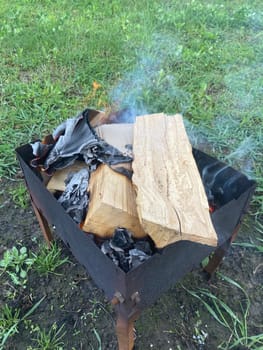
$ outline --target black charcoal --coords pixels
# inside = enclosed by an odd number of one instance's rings
[[[148,255],[142,251],[138,249],[132,249],[129,251],[130,259],[130,265],[134,268],[140,265],[141,263],[150,258],[150,255]]]
[[[58,201],[63,207],[68,214],[72,217],[75,222],[79,224],[83,221],[85,217],[89,199],[88,196],[88,191],[87,191],[89,179],[89,171],[84,168],[77,172],[73,173],[69,173],[67,178],[65,182],[66,186],[65,190],[59,198]]]
[[[111,247],[115,247],[112,249],[118,249],[127,250],[132,248],[133,246],[134,241],[133,241],[131,232],[128,230],[124,228],[119,228],[121,227],[117,228],[116,227],[113,237],[110,242],[111,246]]]
[[[124,272],[128,272],[131,268],[130,259],[128,255],[123,252],[117,252],[116,251],[115,256],[118,261],[118,265]]]
[[[112,238],[103,242],[101,246],[101,251],[106,255],[110,257],[114,263],[118,266],[125,272],[137,267],[146,260],[153,254],[153,250],[151,249],[151,245],[146,239],[134,241],[132,237],[132,233],[125,228],[116,228]]]
[[[137,257],[142,261],[147,259],[150,256],[148,255],[141,250],[134,248],[136,249],[133,249],[129,250],[129,254],[132,256]]]
[[[105,255],[110,254],[114,253],[113,252],[113,250],[110,246],[110,242],[111,241],[107,240],[102,244],[101,249],[101,250]]]
[[[150,244],[149,241],[145,240],[139,240],[135,242],[134,247],[134,248],[144,252],[147,255],[152,255],[152,249]]]

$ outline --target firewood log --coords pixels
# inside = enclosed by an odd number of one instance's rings
[[[86,218],[82,229],[87,232],[91,232],[101,237],[108,237],[112,236],[116,227],[124,227],[131,231],[134,237],[144,237],[145,234],[140,224],[137,212],[134,189],[131,182],[127,177],[116,172],[111,169],[106,165],[101,165],[91,175],[89,187],[90,201]]]
[[[69,173],[73,173],[78,171],[85,167],[88,167],[85,162],[81,161],[76,161],[74,164],[67,167],[63,169],[57,170],[56,171],[47,184],[47,189],[52,193],[56,191],[60,191],[62,192],[66,189],[65,181]]]
[[[139,217],[145,232],[151,236],[157,247],[161,248],[167,245],[180,240],[188,240],[213,246],[217,245],[217,236],[210,218],[208,202],[199,172],[192,154],[192,149],[185,130],[183,120],[181,115],[168,116],[163,114],[155,114],[137,117],[134,127],[134,137],[133,148],[134,160],[132,165],[134,173],[132,179],[137,195],[136,200]]]

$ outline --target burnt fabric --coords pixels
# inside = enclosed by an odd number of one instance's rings
[[[89,172],[85,167],[79,171],[74,173],[69,173],[67,179],[65,180],[66,188],[65,190],[59,198],[58,201],[63,207],[65,210],[72,218],[78,224],[82,222],[85,218],[89,200],[88,196],[88,192]]]
[[[54,144],[43,145],[39,140],[31,145],[33,153],[36,157],[31,163],[32,166],[41,166],[43,170],[50,174],[52,174],[55,170],[64,168],[74,163],[77,158],[83,157],[86,163],[94,168],[100,163],[104,163],[110,166],[114,166],[114,170],[121,172],[121,169],[115,169],[116,164],[121,163],[131,162],[132,158],[122,153],[117,149],[99,138],[88,122],[88,112],[87,110],[74,118],[69,118],[55,129],[53,133]]]

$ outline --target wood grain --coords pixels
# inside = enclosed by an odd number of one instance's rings
[[[90,201],[87,215],[82,229],[88,232],[92,232],[101,237],[108,237],[112,236],[116,227],[124,227],[132,231],[134,237],[144,237],[145,235],[140,223],[137,212],[134,189],[130,180],[125,176],[115,172],[106,165],[100,165],[96,171],[91,174],[89,187],[90,197]]]
[[[192,149],[186,133],[181,115],[168,116],[163,113],[137,117],[134,127],[134,137],[133,148],[134,160],[132,165],[134,174],[132,180],[135,186],[137,195],[136,202],[141,223],[146,233],[152,237],[157,247],[161,248],[167,245],[180,240],[188,240],[214,246],[217,244],[217,236],[210,218],[208,202],[196,164],[192,154]]]

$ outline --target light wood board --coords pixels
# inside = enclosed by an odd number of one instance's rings
[[[132,147],[133,139],[133,124],[106,124],[98,126],[95,130],[98,136],[112,146],[116,148],[125,155],[132,157],[132,148],[128,147],[130,146]],[[122,167],[128,170],[128,171],[132,171],[131,162],[126,163],[119,163],[110,167],[113,169]]]
[[[100,165],[96,171],[91,174],[89,187],[90,201],[87,215],[82,229],[87,232],[91,232],[101,237],[109,237],[113,235],[115,228],[120,227],[124,227],[131,231],[132,231],[134,237],[144,237],[145,235],[144,231],[141,226],[138,216],[135,200],[135,193],[131,182],[127,177],[116,172],[111,169],[106,165]]]
[[[134,160],[132,165],[134,174],[132,180],[136,190],[137,196],[136,200],[139,217],[145,232],[151,236],[157,247],[161,248],[167,245],[180,240],[188,240],[213,246],[217,245],[217,236],[210,218],[208,202],[196,164],[192,154],[192,149],[186,133],[181,115],[168,116],[163,113],[137,117],[134,127],[134,137],[133,148]]]

